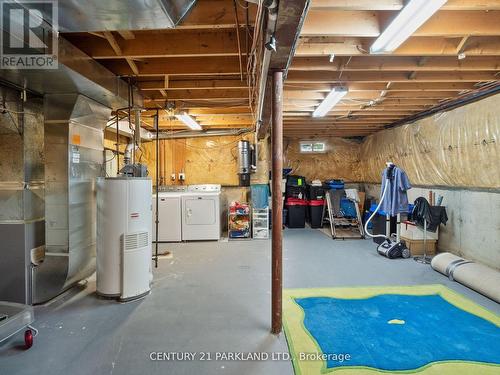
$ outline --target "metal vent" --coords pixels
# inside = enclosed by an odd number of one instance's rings
[[[147,246],[148,244],[148,233],[147,231],[145,232],[139,232],[128,234],[124,234],[123,238],[123,242],[124,250],[127,251],[136,250]]]

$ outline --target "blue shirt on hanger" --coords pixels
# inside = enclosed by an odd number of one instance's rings
[[[401,169],[397,167],[394,167],[393,172],[394,177],[391,181],[380,209],[391,216],[395,216],[399,213],[408,213],[408,202],[407,191],[412,187],[405,172]],[[381,196],[382,196],[386,183],[387,167],[382,174],[382,179]]]

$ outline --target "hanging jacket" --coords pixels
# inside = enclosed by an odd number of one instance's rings
[[[415,200],[413,209],[412,213],[412,217],[417,226],[424,229],[424,219],[427,223],[426,230],[431,232],[435,232],[441,223],[446,225],[448,219],[445,207],[443,206],[431,206],[425,197],[420,197]]]

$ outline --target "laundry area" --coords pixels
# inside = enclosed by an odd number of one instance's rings
[[[287,374],[291,375],[428,374],[500,374],[500,0],[158,0],[142,1],[0,0],[0,370],[0,374]]]

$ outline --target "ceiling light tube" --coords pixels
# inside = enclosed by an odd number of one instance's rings
[[[323,117],[348,93],[348,89],[345,87],[335,87],[326,97],[320,104],[312,114],[313,117]]]
[[[201,126],[195,119],[185,112],[183,112],[183,113],[175,115],[176,118],[181,121],[186,125],[192,130],[202,130]]]
[[[445,4],[447,0],[410,0],[406,6],[402,9],[396,17],[374,42],[370,49],[371,54],[391,52],[395,50],[405,41],[421,26],[438,10]]]

